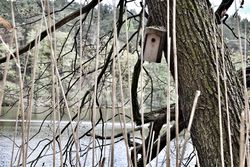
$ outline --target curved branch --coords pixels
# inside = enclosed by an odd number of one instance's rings
[[[235,0],[222,0],[222,1],[218,8],[215,12],[216,20],[217,24],[220,24],[221,22],[221,20],[225,15],[227,11],[230,7],[234,1]]]
[[[140,110],[139,104],[137,98],[137,92],[138,84],[141,68],[140,69],[141,64],[141,60],[139,59],[138,59],[134,67],[134,71],[132,79],[131,93],[132,107],[134,121],[135,121],[137,125],[140,125],[141,123],[141,114],[139,112],[139,108]]]

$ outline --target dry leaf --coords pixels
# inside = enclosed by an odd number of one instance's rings
[[[0,16],[0,25],[2,25],[8,30],[12,29],[13,27],[11,23]]]

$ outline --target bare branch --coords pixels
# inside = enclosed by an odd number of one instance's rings
[[[79,9],[76,11],[72,13],[65,17],[61,20],[56,23],[54,27],[54,25],[48,28],[52,32],[64,25],[70,21],[74,19],[79,16],[80,16],[80,12],[82,9],[82,14],[85,13],[87,13],[86,14],[98,4],[98,0],[92,0],[88,5],[84,6],[81,10]],[[18,51],[20,55],[24,53],[33,48],[38,40],[39,38],[41,42],[48,34],[48,30],[44,30],[37,39],[32,40],[31,42],[24,47]],[[7,57],[4,57],[0,59],[0,64],[1,64],[7,61]],[[15,52],[13,54],[15,57],[17,53]],[[11,56],[10,59],[13,59],[13,56]]]

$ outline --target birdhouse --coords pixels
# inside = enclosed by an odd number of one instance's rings
[[[145,39],[144,50],[144,54],[143,59],[146,61],[160,63],[161,61],[162,53],[165,43],[166,29],[163,27],[147,27],[145,30]]]

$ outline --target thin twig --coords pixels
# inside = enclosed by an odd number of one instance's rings
[[[173,16],[172,23],[173,21],[172,28],[173,47],[174,65],[174,70],[175,88],[175,114],[176,132],[176,166],[178,167],[179,165],[179,131],[179,97],[178,88],[179,90],[178,81],[178,65],[177,54],[176,37],[176,0],[173,0],[173,10],[172,12]]]

